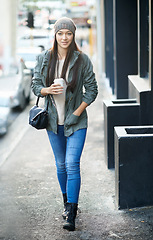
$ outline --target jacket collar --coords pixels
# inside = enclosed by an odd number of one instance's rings
[[[49,64],[50,54],[51,51],[50,50],[46,50],[44,53],[44,55],[42,63],[42,70],[43,68],[43,67]],[[71,69],[74,65],[77,59],[80,54],[80,52],[78,51],[74,51],[72,58],[70,62],[70,66],[69,69]]]
[[[48,65],[50,57],[50,52],[52,51],[48,50],[44,52],[43,62],[42,63],[42,67],[46,65]]]
[[[78,57],[80,54],[80,52],[78,51],[74,51],[72,58],[70,62],[69,70],[73,67],[75,63],[78,58]]]

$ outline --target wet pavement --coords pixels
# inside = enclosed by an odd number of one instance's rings
[[[79,202],[79,212],[76,221],[76,231],[72,232],[68,232],[62,228],[63,222],[61,215],[63,208],[62,197],[56,176],[56,170],[52,151],[45,130],[38,131],[27,125],[27,121],[28,115],[22,119],[22,125],[26,127],[22,131],[20,139],[7,157],[6,161],[1,165],[0,172],[0,240],[91,240],[112,240],[116,239],[127,240],[153,240],[153,207],[135,208],[137,209],[115,210],[115,171],[107,169],[104,160],[104,127],[103,104],[103,99],[109,99],[104,82],[99,79],[99,94],[97,100],[88,108],[89,120],[89,127],[85,146],[81,161],[81,167],[82,183]]]

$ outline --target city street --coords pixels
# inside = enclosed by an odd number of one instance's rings
[[[63,221],[61,215],[63,208],[62,198],[57,181],[53,154],[45,131],[37,131],[28,125],[28,112],[34,101],[18,116],[16,120],[11,126],[14,130],[9,132],[5,141],[5,153],[3,156],[3,165],[1,161],[0,176],[0,238],[2,240],[90,240],[112,240],[116,239],[127,240],[153,240],[153,207],[148,207],[144,208],[130,209],[119,211],[115,209],[115,187],[114,170],[107,170],[104,160],[104,143],[103,100],[108,98],[107,90],[103,81],[99,79],[99,94],[97,100],[88,108],[89,118],[89,125],[87,139],[81,161],[82,184],[79,202],[79,212],[76,221],[76,232],[68,232],[62,228]]]
[[[10,123],[10,124],[8,128],[8,132],[4,135],[0,137],[0,167],[12,151],[16,146],[27,129],[28,125],[28,112],[31,106],[27,106],[27,108],[22,112],[16,109],[17,110],[12,110],[11,114]]]
[[[153,136],[152,132],[153,118],[152,108],[153,102],[153,1],[138,0],[134,1],[103,1],[97,0],[81,1],[60,0],[56,1],[38,0],[9,0],[1,1],[0,15],[0,102],[0,195],[0,240],[149,240],[153,240],[153,206],[144,206],[144,200],[146,204],[152,204],[153,177],[152,173],[153,165],[151,160],[153,159],[152,143]],[[54,40],[54,23],[57,30],[67,28],[74,33],[79,49],[88,55],[92,62],[98,85],[99,92],[96,101],[87,108],[88,116],[88,125],[87,136],[81,160],[81,188],[76,219],[76,229],[72,233],[62,228],[65,221],[62,217],[63,209],[63,198],[57,178],[55,161],[46,130],[37,130],[29,125],[29,111],[36,101],[36,97],[31,92],[31,81],[34,71],[36,56],[44,50],[52,48]],[[72,35],[67,32],[67,40],[62,41],[62,31],[58,36],[57,52],[59,60],[65,58],[68,41]],[[104,136],[109,130],[113,130],[114,126],[125,126],[125,132],[128,141],[125,141],[125,135],[118,136],[114,145],[107,140],[112,140],[113,132]],[[112,162],[115,158],[115,169],[107,169],[106,160],[112,149],[105,152],[105,147],[115,148],[115,156],[112,153]],[[76,32],[74,25],[68,21],[55,24],[56,20],[63,16],[71,17],[77,27]],[[92,72],[88,63],[83,73],[81,81],[86,82],[86,72],[89,72],[89,79],[92,80]],[[112,101],[114,107],[110,106],[108,117],[103,101],[108,99]],[[44,59],[41,73],[45,75],[47,59]],[[60,77],[58,73],[60,61],[58,61],[55,77]],[[140,205],[130,205],[127,199],[132,199],[132,204],[139,202]],[[48,76],[53,78],[52,72],[54,61]],[[92,81],[83,86],[88,90]],[[73,68],[74,73],[80,71],[70,64]],[[71,101],[70,108],[73,102],[68,95],[66,100]],[[62,73],[68,65],[66,60]],[[41,107],[45,98],[39,101]],[[130,206],[143,206],[131,209]],[[126,209],[122,208],[121,200],[123,204]],[[77,112],[83,107],[83,103]]]

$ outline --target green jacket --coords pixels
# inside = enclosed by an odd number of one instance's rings
[[[82,53],[82,63],[80,64],[80,68],[78,74],[78,78],[77,83],[75,89],[73,93],[68,89],[66,91],[65,107],[65,111],[64,132],[65,136],[70,136],[74,132],[78,130],[83,128],[87,128],[88,123],[86,110],[79,116],[75,116],[73,113],[79,106],[83,101],[90,105],[95,99],[98,93],[97,83],[95,79],[95,75],[93,71],[93,67],[91,62],[87,55]],[[43,52],[37,56],[37,62],[34,71],[34,76],[32,80],[32,89],[35,95],[38,96],[43,97],[41,94],[41,89],[46,87],[46,81],[48,65],[49,60],[50,52],[49,50]],[[58,116],[57,111],[50,98],[45,97],[45,106],[47,103],[47,99],[49,99],[49,120],[47,130],[50,130],[57,134]],[[73,71],[73,67],[80,53],[77,51],[75,51],[71,60],[69,67],[68,82],[72,81]],[[85,90],[84,92],[83,87]]]

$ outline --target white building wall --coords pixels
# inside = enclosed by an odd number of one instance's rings
[[[17,5],[18,0],[0,0],[0,65],[2,65],[3,66],[4,74],[7,74],[9,71],[9,67],[11,62],[15,56],[16,42],[16,33]]]

